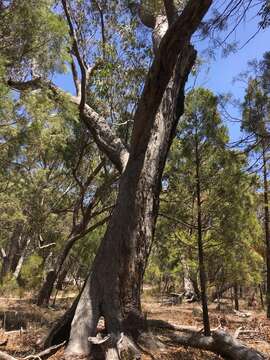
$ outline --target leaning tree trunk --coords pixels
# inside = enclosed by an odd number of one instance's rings
[[[177,70],[165,93],[160,109],[152,128],[150,138],[145,149],[135,155],[131,153],[130,158],[125,171],[121,178],[117,202],[96,258],[90,275],[76,310],[72,324],[70,338],[66,354],[90,354],[89,336],[95,336],[97,322],[100,316],[104,316],[108,333],[114,334],[114,338],[119,338],[120,333],[136,335],[136,331],[144,326],[144,320],[142,316],[140,298],[142,281],[148,257],[150,253],[159,203],[159,195],[161,184],[161,178],[166,158],[175,130],[178,118],[182,114],[184,97],[183,92],[187,76],[195,60],[195,52],[192,47],[186,47],[185,58],[179,57]],[[112,351],[106,356],[111,359],[119,359],[118,355]]]
[[[190,44],[190,39],[213,1],[209,0],[200,1],[190,0],[180,15],[175,11],[175,20],[171,18],[169,29],[165,16],[157,17],[154,23],[153,37],[156,54],[148,74],[135,114],[128,162],[120,179],[118,198],[93,266],[77,305],[71,327],[69,343],[66,349],[66,357],[74,358],[74,356],[87,357],[91,352],[89,337],[92,343],[96,343],[95,336],[99,317],[104,315],[106,330],[110,335],[109,347],[106,348],[105,355],[107,360],[121,359],[118,348],[124,344],[134,351],[134,355],[137,359],[138,352],[126,335],[136,336],[136,332],[144,325],[141,309],[140,298],[142,280],[151,248],[156,219],[158,211],[162,172],[179,117],[183,113],[184,87],[197,53]],[[117,150],[119,159],[122,160],[122,146],[119,147],[119,141],[112,141],[112,153],[108,155],[113,162]],[[96,122],[96,116],[89,107],[81,108],[81,117],[93,117]],[[95,139],[99,141],[98,129],[90,127]],[[110,136],[105,125],[101,133]],[[104,148],[104,143],[99,142],[100,146]]]

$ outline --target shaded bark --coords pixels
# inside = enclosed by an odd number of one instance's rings
[[[264,309],[264,304],[263,293],[262,286],[260,283],[259,286],[260,300],[262,309]]]
[[[54,283],[55,282],[57,277],[57,272],[56,274],[55,270],[51,269],[52,270],[49,270],[46,276],[45,282],[43,284],[38,294],[36,303],[37,303],[38,306],[45,305],[43,306],[48,306]]]

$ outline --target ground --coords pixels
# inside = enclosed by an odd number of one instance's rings
[[[8,338],[7,344],[0,346],[0,350],[8,353],[17,358],[24,357],[41,351],[40,345],[43,337],[46,333],[52,322],[62,314],[72,301],[72,297],[67,297],[57,300],[55,308],[41,309],[31,303],[29,299],[7,298],[0,298],[0,327],[2,326],[0,333],[0,345]],[[217,304],[210,304],[210,311],[211,327],[216,328],[221,322],[233,335],[240,326],[248,332],[239,335],[239,340],[267,354],[270,354],[270,321],[266,320],[264,311],[260,308],[252,309],[248,308],[244,300],[240,301],[241,310],[249,317],[244,317],[234,314],[231,302],[228,298],[221,307],[221,310],[216,310]],[[175,324],[195,325],[193,326],[202,327],[200,307],[198,303],[188,304],[168,305],[167,301],[162,297],[145,291],[143,299],[143,308],[148,319],[161,319]],[[170,345],[163,349],[143,355],[143,360],[183,360],[216,360],[220,358],[210,353],[193,349]],[[58,360],[63,359],[63,349],[60,349],[56,354],[50,357],[50,360]],[[160,333],[159,338],[163,341],[166,337],[166,330],[164,333]],[[22,330],[11,330],[15,327],[22,327]],[[3,329],[4,324],[7,330]]]

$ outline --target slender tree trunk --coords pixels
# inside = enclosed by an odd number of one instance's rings
[[[204,332],[205,336],[210,336],[211,331],[210,330],[210,326],[208,310],[207,289],[207,283],[205,267],[204,261],[203,238],[202,230],[201,195],[201,187],[200,164],[200,158],[198,146],[198,138],[196,133],[195,145],[196,177],[196,184],[197,206],[197,234],[198,248],[199,268],[201,291],[201,297],[203,313]]]
[[[267,317],[268,318],[270,319],[270,240],[269,219],[269,203],[268,194],[269,188],[268,190],[267,168],[266,148],[267,147],[263,146],[263,168],[264,190],[264,221],[265,231],[266,251],[266,255],[267,277],[266,297]]]
[[[0,280],[3,281],[3,279],[8,273],[12,273],[11,274],[15,272],[19,261],[24,251],[28,241],[27,237],[23,236],[22,232],[23,230],[23,226],[24,225],[20,224],[15,226],[15,228],[10,239],[9,240],[7,249],[6,253],[2,248],[2,267],[0,276]]]
[[[68,273],[68,268],[63,268],[58,277],[57,283],[56,285],[56,289],[59,290],[63,290],[63,285],[66,277]]]
[[[238,290],[238,286],[236,282],[234,285],[234,300],[235,310],[239,311],[239,305]]]
[[[17,279],[18,279],[23,265],[24,261],[26,257],[27,252],[29,243],[30,243],[30,239],[28,238],[26,242],[25,246],[17,263],[17,265],[13,274],[14,278]]]
[[[261,284],[259,284],[259,290],[260,296],[261,308],[264,309],[264,304],[263,293]]]

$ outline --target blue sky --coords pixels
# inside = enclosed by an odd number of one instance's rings
[[[230,36],[229,41],[238,41],[238,50],[234,53],[232,53],[226,57],[222,54],[222,48],[217,48],[215,52],[215,60],[207,60],[207,64],[202,69],[197,81],[197,86],[201,85],[210,89],[217,94],[232,93],[234,97],[240,100],[243,100],[245,88],[244,84],[240,82],[233,82],[233,79],[237,77],[240,73],[245,71],[248,69],[247,62],[253,59],[262,59],[263,53],[270,50],[270,28],[260,31],[253,39],[252,37],[258,29],[259,18],[254,16],[254,12],[248,15],[246,21],[240,24],[234,33]],[[240,132],[240,124],[233,122],[226,122],[229,129],[231,141],[237,141],[241,135]],[[228,106],[227,111],[234,117],[240,118],[240,111],[236,107]],[[197,48],[201,54],[209,45],[209,41],[207,40],[200,43],[196,43]],[[224,37],[227,36],[225,32]]]

